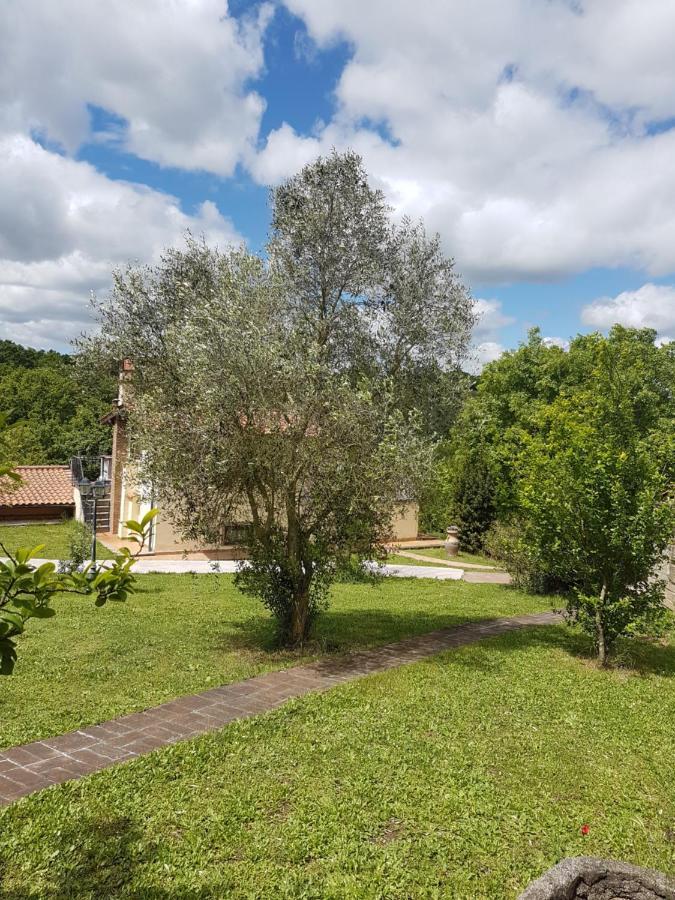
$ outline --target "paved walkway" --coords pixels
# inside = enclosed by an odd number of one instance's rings
[[[512,582],[512,577],[507,572],[497,570],[495,571],[467,571],[463,573],[463,580],[468,583],[493,584],[503,584],[510,585]]]
[[[427,556],[422,554],[403,550],[398,550],[397,555],[416,560],[425,561],[435,561],[438,565],[475,570],[493,571],[499,568],[493,565],[469,563],[458,560],[454,560],[449,558],[440,558]]]
[[[179,574],[184,573],[207,574],[216,571],[227,574],[234,574],[237,570],[238,561],[228,560],[168,559],[159,557],[141,556],[135,561],[134,572],[138,574],[158,573],[169,574]],[[370,565],[380,570],[382,574],[397,577],[429,578],[437,580],[462,580],[463,569],[451,569],[445,566],[424,566],[387,564],[379,566],[374,563]],[[58,565],[59,560],[31,559],[31,564],[38,566],[45,562],[52,562]],[[101,559],[100,564],[105,565],[106,561]],[[6,561],[6,556],[0,558]]]
[[[155,749],[220,728],[236,719],[247,718],[278,707],[290,699],[312,692],[324,691],[336,685],[423,659],[445,650],[526,626],[549,624],[561,618],[552,611],[470,623],[395,642],[370,650],[359,651],[345,657],[323,659],[311,664],[265,674],[198,694],[185,696],[153,708],[56,737],[0,751],[0,806],[51,785],[82,777],[120,762],[128,761]]]

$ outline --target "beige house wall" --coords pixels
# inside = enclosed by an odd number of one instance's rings
[[[419,504],[411,501],[404,504],[394,516],[392,520],[392,540],[397,541],[415,540],[417,538],[419,529]]]
[[[154,532],[150,546],[146,548],[146,552],[160,554],[213,552],[219,548],[194,541],[185,541],[170,521],[160,512],[155,520]],[[122,493],[117,535],[121,538],[128,535],[122,523],[129,519],[139,520],[150,508],[150,503],[141,499],[132,484],[128,484],[128,479],[125,477]],[[408,502],[397,511],[392,520],[391,527],[391,539],[395,541],[415,540],[418,534],[419,508],[417,503]]]
[[[120,466],[118,458],[113,461],[113,465],[117,464],[118,476],[116,490],[112,492],[111,502],[119,498],[117,503],[113,502],[111,512],[111,532],[119,538],[126,538],[129,534],[122,524],[129,519],[140,521],[145,513],[151,509],[151,492],[147,486],[139,485],[134,476],[133,466],[128,464]],[[153,533],[149,544],[143,552],[164,554],[199,553],[213,553],[218,547],[197,542],[183,540],[171,521],[160,512],[154,522]],[[419,524],[419,505],[415,502],[410,501],[402,504],[394,514],[391,524],[391,540],[396,541],[416,540],[418,534]],[[240,521],[247,520],[243,509]],[[120,447],[126,448],[126,442],[120,442]]]
[[[219,549],[216,545],[208,545],[201,542],[184,540],[171,521],[160,511],[154,521],[153,530],[149,544],[144,549],[144,553],[166,554],[199,553],[212,553]],[[130,533],[124,527],[123,522],[131,519],[138,522],[152,508],[150,498],[144,499],[143,494],[133,479],[133,468],[125,465],[120,494],[120,507],[116,535],[120,538],[128,537]]]
[[[162,517],[160,512],[156,520],[154,550],[155,553],[161,553],[206,552],[218,549],[217,547],[193,541],[185,541],[176,530],[172,523],[167,519]]]

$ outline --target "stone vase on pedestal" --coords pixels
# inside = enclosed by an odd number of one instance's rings
[[[453,557],[458,555],[460,545],[458,536],[459,534],[459,529],[455,526],[451,526],[447,528],[447,537],[444,546],[447,557]]]

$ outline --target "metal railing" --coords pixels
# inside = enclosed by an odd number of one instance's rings
[[[112,456],[89,457],[76,456],[71,458],[70,466],[72,483],[76,487],[85,480],[93,481],[98,480],[106,482],[107,489],[104,497],[100,498],[95,502],[90,498],[81,497],[83,521],[88,524],[97,532],[110,530],[111,516],[111,488]]]

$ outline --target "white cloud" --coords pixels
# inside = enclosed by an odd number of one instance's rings
[[[633,265],[659,275],[675,270],[675,167],[675,132],[648,133],[645,123],[675,117],[675,5],[667,0],[588,0],[582,4],[558,0],[538,4],[529,0],[424,0],[412,6],[407,0],[284,0],[291,11],[302,17],[319,45],[346,38],[355,50],[337,85],[335,118],[310,137],[295,134],[287,124],[272,134],[251,170],[262,180],[281,178],[317,152],[350,145],[364,154],[368,167],[400,211],[423,216],[431,227],[439,230],[462,270],[471,278],[485,280],[549,279],[597,266]],[[370,122],[384,125],[392,140]]]
[[[423,215],[430,230],[437,230],[468,280],[550,279],[597,266],[632,266],[658,277],[675,272],[675,130],[648,130],[647,123],[675,120],[675,4],[670,0],[429,0],[281,0],[304,21],[317,47],[345,38],[353,51],[335,89],[336,115],[305,136],[282,124],[258,147],[264,100],[254,86],[264,67],[264,40],[272,6],[263,2],[242,19],[229,14],[226,0],[58,0],[5,0],[0,5],[0,217],[0,319],[17,339],[59,340],[85,321],[84,294],[107,284],[111,264],[131,258],[153,259],[161,246],[177,241],[187,225],[223,242],[235,236],[232,227],[209,202],[189,217],[175,199],[136,184],[112,181],[85,164],[38,147],[29,137],[35,130],[71,155],[87,140],[104,140],[158,164],[230,176],[239,163],[261,182],[276,182],[330,147],[355,147],[399,214]],[[598,328],[600,319],[635,316],[638,308],[661,335],[675,333],[667,289],[648,284],[640,291],[592,303],[583,321]],[[490,359],[503,348],[502,329],[510,323],[494,300],[484,300],[484,318],[475,335],[479,355]],[[110,113],[109,132],[92,134],[91,106]],[[301,34],[295,51],[311,58],[315,50]],[[655,307],[640,294],[649,288],[661,291]]]
[[[473,354],[469,357],[469,361],[465,368],[470,374],[479,374],[485,365],[500,358],[507,348],[502,344],[492,341],[487,341],[479,344],[474,349]]]
[[[265,102],[248,84],[263,68],[262,38],[272,10],[266,3],[240,21],[228,15],[227,0],[107,0],[103,3],[73,0],[6,0],[0,4],[0,329],[2,336],[33,345],[67,347],[69,339],[89,325],[88,292],[108,288],[112,267],[131,260],[154,261],[163,247],[181,242],[186,228],[222,244],[240,240],[231,224],[209,200],[188,216],[175,198],[142,185],[109,179],[88,164],[74,160],[75,151],[88,141],[105,141],[132,154],[167,166],[207,170],[226,176],[254,149]],[[105,111],[94,124],[92,107]],[[38,133],[48,150],[31,138]]]
[[[629,327],[648,327],[657,330],[662,343],[670,339],[666,336],[675,332],[675,286],[648,283],[634,291],[626,291],[612,298],[607,297],[598,299],[583,308],[581,316],[584,324],[605,330],[617,323]]]
[[[547,336],[542,339],[543,344],[548,347],[558,347],[566,351],[569,349],[570,344],[569,340],[565,339],[561,337],[553,336]]]
[[[143,186],[108,179],[86,163],[78,162],[48,151],[22,135],[0,138],[0,273],[0,331],[5,338],[37,346],[67,346],[67,340],[89,325],[88,298],[90,290],[105,290],[110,282],[111,268],[131,260],[153,261],[164,247],[181,242],[188,227],[196,234],[204,233],[209,241],[223,245],[240,240],[230,222],[224,219],[212,203],[204,202],[194,216],[185,215],[176,199]]]
[[[473,347],[467,366],[468,371],[475,373],[480,372],[485,364],[499,358],[506,349],[501,339],[501,330],[515,322],[514,318],[503,313],[501,300],[479,298],[475,300],[474,308],[477,320],[473,333]]]
[[[503,313],[501,300],[479,298],[474,301],[474,310],[477,319],[473,335],[476,341],[494,340],[502,329],[514,323],[516,319]]]
[[[262,36],[272,8],[263,4],[256,16],[241,23],[227,14],[227,0],[106,0],[102,2],[74,0],[6,0],[0,6],[0,132],[39,130],[71,152],[91,137],[89,105],[102,108],[123,121],[108,135],[132,153],[163,165],[231,174],[237,162],[250,152],[256,140],[265,101],[246,84],[258,75],[263,67]]]

